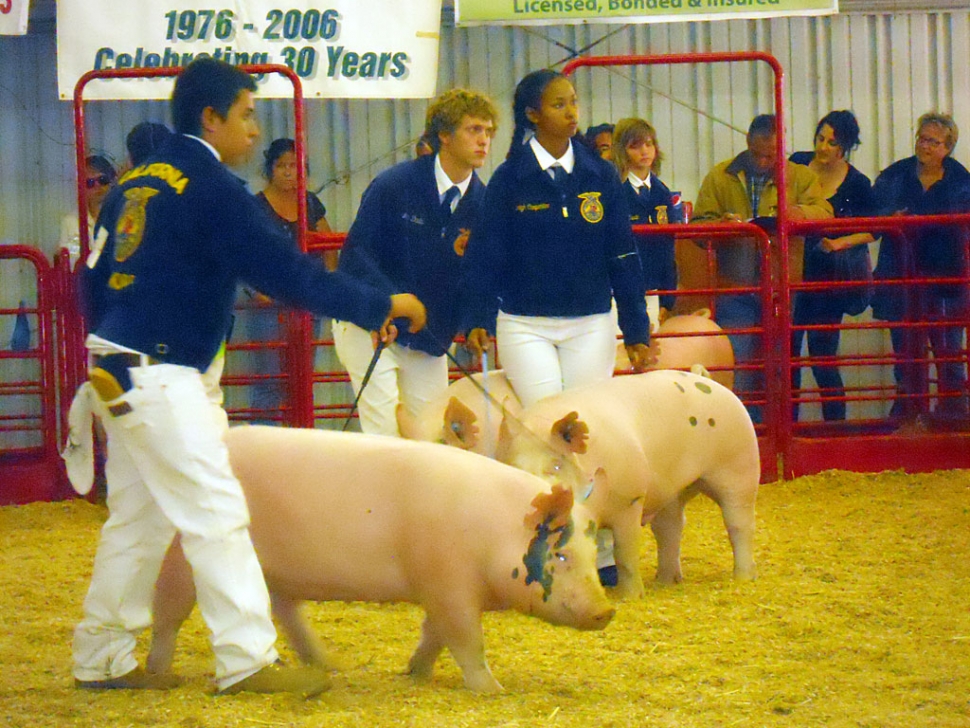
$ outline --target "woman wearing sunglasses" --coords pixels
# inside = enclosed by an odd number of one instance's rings
[[[109,160],[99,155],[90,155],[85,159],[84,182],[86,188],[87,218],[90,244],[91,236],[104,199],[117,180],[117,172]],[[80,254],[79,217],[75,212],[64,216],[61,223],[60,248],[69,250],[72,270]]]

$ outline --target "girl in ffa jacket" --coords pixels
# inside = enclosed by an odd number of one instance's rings
[[[621,119],[615,126],[612,151],[612,158],[618,170],[630,209],[630,220],[633,225],[684,223],[682,205],[674,203],[670,190],[658,177],[663,159],[655,129],[645,120],[635,118]],[[643,289],[647,294],[660,290],[676,290],[678,280],[673,236],[666,235],[638,236],[636,243],[643,271]],[[659,301],[661,321],[673,307],[675,299],[673,294],[664,294]]]
[[[568,79],[556,71],[542,70],[528,74],[517,86],[513,101],[514,129],[509,153],[488,182],[479,225],[473,230],[463,263],[463,316],[469,346],[476,354],[488,349],[488,334],[495,333],[506,375],[524,406],[567,389],[612,377],[615,358],[614,322],[611,313],[611,296],[616,299],[620,326],[630,360],[637,371],[649,364],[649,323],[644,302],[642,274],[630,225],[629,210],[615,169],[584,146],[573,141],[579,124],[576,93]]]

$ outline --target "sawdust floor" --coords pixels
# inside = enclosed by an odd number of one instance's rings
[[[72,628],[78,619],[104,508],[81,501],[0,508],[0,724],[11,728],[49,726],[148,726],[190,728],[289,726],[494,726],[648,726],[685,728],[723,726],[970,727],[970,471],[950,471],[926,475],[829,473],[763,486],[759,499],[758,582],[733,584],[729,547],[715,505],[701,497],[689,505],[684,548],[684,584],[666,589],[650,584],[645,600],[621,603],[613,623],[602,633],[580,633],[509,613],[486,615],[484,624],[490,665],[507,692],[496,696],[478,696],[463,689],[458,668],[445,652],[431,684],[415,684],[402,673],[419,634],[420,611],[411,605],[332,604],[308,605],[308,614],[336,656],[346,664],[328,694],[307,702],[284,696],[239,696],[217,699],[208,692],[211,655],[197,610],[182,632],[175,667],[188,684],[170,693],[89,693],[75,691],[70,673]],[[647,531],[642,572],[652,579],[655,549]]]

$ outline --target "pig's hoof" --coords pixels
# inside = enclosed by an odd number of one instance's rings
[[[644,598],[645,591],[642,585],[638,588],[631,585],[625,586],[620,586],[609,590],[609,594],[614,600],[619,601],[638,600]]]
[[[495,694],[504,692],[504,688],[501,685],[490,673],[487,677],[480,678],[465,678],[465,684],[468,689],[477,693],[484,694]]]
[[[745,569],[736,569],[734,572],[734,579],[737,581],[754,581],[757,577],[757,569],[753,566]]]
[[[609,593],[613,600],[619,602],[628,602],[635,601],[638,599],[643,599],[645,592],[642,590],[638,591],[635,589],[611,589]]]
[[[407,674],[413,679],[418,682],[426,683],[431,681],[433,673],[433,665],[428,665],[418,664],[413,661],[408,666]]]

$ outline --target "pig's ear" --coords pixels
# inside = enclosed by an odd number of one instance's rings
[[[573,502],[573,494],[571,490],[555,483],[552,487],[551,493],[539,493],[530,503],[536,508],[526,519],[526,525],[534,530],[544,524],[551,531],[564,527],[569,524]]]
[[[515,423],[506,411],[503,416],[499,429],[498,439],[495,449],[495,459],[501,462],[509,462],[510,452],[514,435],[514,429]]]
[[[478,441],[479,428],[475,425],[476,414],[456,397],[451,397],[444,414],[444,440],[447,445],[467,450],[474,448]]]
[[[711,319],[712,313],[709,308],[701,308],[688,315],[691,315]]]
[[[586,453],[589,429],[585,422],[579,420],[578,412],[573,411],[553,424],[551,431],[554,437],[560,438],[571,451],[578,454]]]

